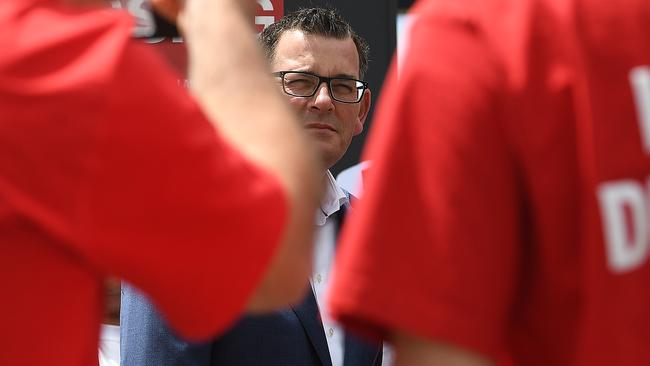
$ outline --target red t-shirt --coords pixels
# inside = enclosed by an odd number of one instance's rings
[[[650,3],[644,0],[604,1],[600,0],[419,1],[414,12],[414,23],[398,82],[395,69],[382,98],[365,157],[373,160],[362,202],[346,226],[338,258],[332,298],[333,314],[353,329],[377,336],[393,328],[473,350],[506,364],[527,365],[650,365],[650,279],[649,250],[650,191],[646,183],[650,171]]]
[[[252,165],[221,139],[188,93],[176,84],[178,77],[143,44],[130,39],[131,22],[124,14],[108,9],[68,8],[54,1],[3,0],[0,6],[0,216],[0,288],[3,294],[0,304],[0,365],[96,365],[99,324],[102,315],[103,279],[107,274],[119,276],[147,291],[173,326],[189,337],[205,337],[225,328],[241,311],[263,273],[280,237],[288,207],[278,180]]]

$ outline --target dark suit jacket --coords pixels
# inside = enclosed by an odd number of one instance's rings
[[[129,286],[124,286],[122,302],[121,333],[121,366],[143,366],[147,365],[164,366],[257,366],[261,365],[280,366],[332,366],[328,347],[314,294],[310,287],[302,303],[266,316],[245,316],[236,323],[232,329],[216,340],[203,344],[189,344],[174,336],[155,310],[142,295]],[[344,348],[344,366],[380,366],[382,361],[382,350],[381,345],[370,344],[346,332]],[[348,207],[344,207],[336,216],[339,227]]]

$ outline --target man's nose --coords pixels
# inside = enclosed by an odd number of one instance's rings
[[[334,105],[333,100],[331,96],[331,91],[329,87],[328,83],[323,81],[319,85],[314,96],[314,102],[313,106],[321,110],[325,110],[329,111],[333,109]]]

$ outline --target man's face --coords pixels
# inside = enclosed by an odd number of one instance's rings
[[[287,95],[291,104],[299,114],[305,128],[318,144],[318,149],[327,167],[331,167],[343,156],[350,144],[353,136],[357,135],[361,132],[370,107],[370,91],[366,90],[360,102],[353,104],[343,103],[333,100],[329,92],[327,83],[321,83],[313,97],[296,97]],[[305,34],[297,30],[284,32],[279,40],[276,49],[275,56],[271,64],[273,72],[286,71],[302,71],[325,77],[346,77],[359,79],[359,56],[352,38],[340,39]],[[277,83],[282,83],[279,77]]]

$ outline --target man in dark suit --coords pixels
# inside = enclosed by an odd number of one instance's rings
[[[278,89],[282,90],[304,123],[304,128],[317,145],[324,164],[323,179],[325,192],[315,219],[316,230],[313,277],[309,279],[310,286],[302,302],[292,307],[269,315],[244,317],[225,335],[207,344],[192,344],[179,339],[171,332],[152,305],[134,289],[128,286],[123,287],[121,327],[122,366],[234,365],[238,366],[256,365],[379,366],[382,360],[381,345],[370,344],[347,333],[331,320],[325,307],[327,294],[338,231],[345,213],[350,207],[350,195],[339,187],[328,169],[344,155],[353,137],[361,132],[370,107],[371,93],[363,79],[368,63],[368,46],[334,10],[311,8],[290,14],[265,29],[260,38],[269,59],[272,71],[277,78]]]

